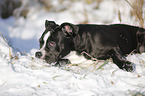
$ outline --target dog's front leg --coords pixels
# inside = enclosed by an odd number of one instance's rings
[[[119,47],[115,47],[117,48],[114,48],[110,50],[113,61],[120,69],[125,70],[129,72],[133,72],[135,69],[135,64],[134,64],[131,62],[127,61],[125,57],[123,56],[121,51]]]

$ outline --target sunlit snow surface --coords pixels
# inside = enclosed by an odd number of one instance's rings
[[[34,8],[31,9],[33,13],[29,13],[27,20],[21,17],[21,18],[16,19],[12,17],[4,20],[0,18],[0,33],[4,34],[0,38],[0,96],[124,96],[141,95],[145,95],[145,53],[139,54],[133,54],[128,56],[127,59],[132,62],[136,64],[136,68],[135,72],[127,72],[120,69],[110,60],[94,62],[85,59],[81,56],[79,57],[75,55],[75,52],[72,52],[70,56],[68,56],[72,63],[73,64],[61,67],[55,67],[51,66],[43,61],[38,59],[34,57],[34,54],[39,47],[38,41],[40,37],[44,30],[44,24],[45,20],[53,20],[57,23],[60,24],[64,22],[78,23],[83,22],[85,18],[82,11],[84,6],[79,2],[77,3],[73,3],[68,10],[63,11],[59,12],[54,12],[52,11],[48,12],[42,9],[36,10],[34,12]],[[133,24],[133,18],[130,18],[128,14],[129,10],[129,6],[125,5],[123,2],[115,4],[110,0],[105,0],[100,6],[100,10],[92,10],[93,5],[86,5],[89,14],[88,17],[90,23],[104,23],[105,20],[111,23],[119,23],[118,16],[118,8],[122,13],[122,22],[130,24]],[[98,69],[102,64],[106,65]],[[79,5],[80,9],[77,9]],[[75,12],[76,14],[71,13]],[[22,55],[19,53],[23,53]],[[6,44],[5,39],[7,42]]]

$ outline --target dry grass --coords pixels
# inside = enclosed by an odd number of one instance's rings
[[[119,9],[118,11],[118,18],[120,22],[122,22],[121,13]]]
[[[143,11],[143,4],[144,0],[132,0],[128,1],[130,0],[125,0],[131,7],[132,8],[131,12],[131,16],[135,16],[136,20],[139,24],[139,26],[145,28],[144,25]]]
[[[12,59],[12,55],[11,48],[8,43],[7,41],[1,33],[0,34],[0,35],[8,46],[9,48],[9,58]]]
[[[100,60],[94,61],[91,63],[86,63],[86,61],[79,63],[75,64],[77,63],[73,64],[71,64],[61,67],[62,69],[74,72],[75,73],[81,74],[82,73],[88,73],[93,72],[99,70],[104,70],[104,68],[102,68],[112,60],[110,59],[107,60],[103,61],[105,60]]]

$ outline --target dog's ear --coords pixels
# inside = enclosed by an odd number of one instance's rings
[[[66,37],[71,37],[73,35],[78,34],[79,27],[70,23],[63,23],[63,25],[62,23],[60,27],[63,33]]]
[[[56,28],[57,24],[53,21],[50,21],[46,20],[45,23],[45,28],[49,28],[48,27],[53,29]]]

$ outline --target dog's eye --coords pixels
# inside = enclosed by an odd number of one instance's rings
[[[52,41],[48,44],[51,46],[55,46],[56,44],[56,43]]]

